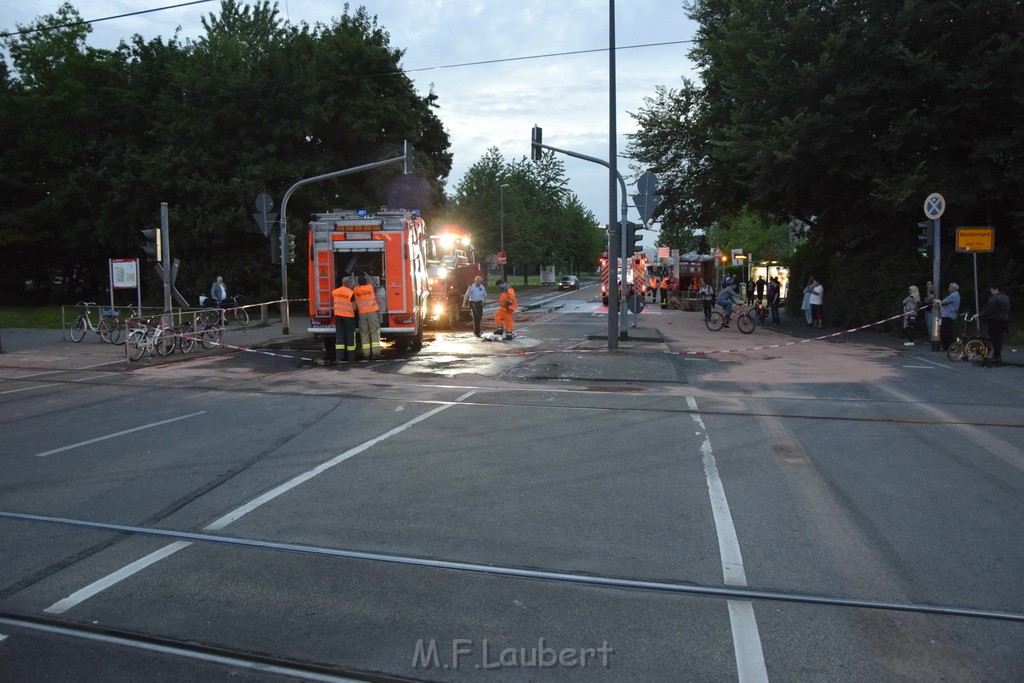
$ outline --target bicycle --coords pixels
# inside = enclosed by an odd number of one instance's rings
[[[220,321],[221,317],[221,313],[220,309],[205,309],[196,315],[196,322],[193,331],[194,334],[193,339],[197,339],[205,349],[210,349],[214,348],[220,344],[222,338],[223,328]]]
[[[103,341],[110,343],[119,343],[111,339],[114,331],[120,324],[118,317],[119,312],[113,309],[101,309],[99,323],[94,326],[91,319],[91,306],[97,306],[96,302],[87,302],[81,301],[76,305],[85,307],[84,311],[78,315],[71,327],[69,335],[72,341],[77,343],[82,341],[88,331],[96,332]]]
[[[143,323],[136,322],[130,327],[126,340],[128,347],[128,358],[135,361],[140,360],[147,352],[151,353],[156,352],[161,358],[173,353],[176,342],[170,328],[164,325],[162,320],[154,325],[152,320],[148,320]]]
[[[768,317],[769,313],[767,306],[764,303],[757,302],[748,314],[755,322],[759,322],[763,328],[766,326],[766,321]]]
[[[970,323],[973,319],[968,312],[958,316],[957,321],[962,319],[963,323],[957,331],[954,340],[947,349],[947,358],[953,362],[962,360],[973,361],[983,361],[987,357],[990,340],[979,333],[973,333],[969,331]]]
[[[218,323],[222,322],[226,325],[228,316],[243,327],[248,325],[250,321],[249,315],[245,307],[241,306],[239,296],[219,302],[224,308],[209,308],[205,309],[204,313],[208,311],[217,311],[218,315]],[[200,300],[200,306],[209,306],[217,301],[201,295]]]
[[[722,312],[716,310],[712,312],[708,320],[704,321],[706,326],[710,331],[717,331],[733,320],[736,320],[737,326],[741,333],[750,334],[755,330],[755,323],[747,313],[742,304],[737,304],[734,312],[727,321]]]

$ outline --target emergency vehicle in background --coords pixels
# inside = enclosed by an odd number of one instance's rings
[[[374,214],[359,210],[339,210],[318,214],[309,223],[309,272],[310,332],[323,340],[326,359],[334,359],[335,337],[332,291],[339,286],[344,276],[368,276],[375,285],[381,318],[381,339],[392,341],[399,352],[421,350],[428,305],[427,242],[424,222],[416,211],[382,209]]]
[[[463,311],[461,305],[464,294],[477,276],[485,276],[476,259],[470,234],[452,226],[444,226],[438,233],[429,236],[429,247],[427,264],[428,280],[430,295],[430,322],[444,326],[453,326],[461,319],[469,319],[470,313],[468,309]]]
[[[647,260],[640,251],[629,258],[630,268],[627,272],[627,286],[632,285],[639,282],[639,294],[644,295],[648,289],[648,284],[643,274],[647,265]],[[605,252],[599,259],[601,274],[601,296],[603,305],[608,305],[610,269],[608,252]],[[620,258],[617,265],[616,282],[621,283],[622,267]],[[624,299],[625,293],[619,292],[620,299]]]

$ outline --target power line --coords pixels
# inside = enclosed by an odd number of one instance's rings
[[[210,2],[215,0],[192,0],[194,1],[167,6],[116,15],[89,20],[84,20],[40,27],[30,28],[12,32],[0,33],[0,38],[7,38],[22,35],[28,35],[33,33],[92,24],[110,20],[124,18],[158,12]]]

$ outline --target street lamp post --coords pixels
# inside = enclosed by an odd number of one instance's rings
[[[500,253],[504,255],[505,253],[504,240],[504,189],[510,186],[506,183],[499,186],[500,202],[499,222],[500,228]],[[502,268],[502,280],[507,282],[507,255],[506,255],[503,263],[501,264]]]

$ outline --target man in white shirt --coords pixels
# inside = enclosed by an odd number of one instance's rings
[[[227,299],[227,291],[222,276],[217,276],[216,279],[211,288],[211,297],[215,302],[217,306],[221,305],[221,302]]]
[[[823,285],[812,277],[810,285],[811,289],[809,299],[809,303],[811,307],[812,314],[813,326],[819,328],[823,325],[822,324]]]
[[[468,288],[465,294],[462,303],[463,307],[469,306],[472,312],[475,336],[481,337],[481,330],[482,310],[486,297],[486,289],[484,285],[484,280],[482,276],[477,276],[472,284]]]

